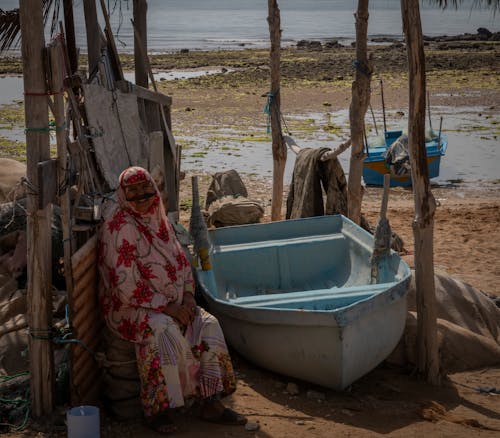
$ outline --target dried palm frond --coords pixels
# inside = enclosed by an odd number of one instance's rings
[[[0,10],[0,54],[4,51],[15,47],[19,44],[21,27],[20,26],[20,19],[19,8],[8,11]],[[55,33],[57,28],[60,10],[60,0],[42,0],[43,14],[44,23],[47,24],[50,15],[51,17],[51,36]]]
[[[480,8],[486,5],[486,7],[491,8],[493,11],[495,13],[500,10],[500,0],[474,0],[472,4],[473,8]],[[450,6],[457,8],[463,3],[463,0],[427,0],[427,3],[438,5],[444,9]]]

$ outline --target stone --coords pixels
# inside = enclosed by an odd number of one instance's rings
[[[308,390],[306,394],[306,397],[310,399],[314,399],[320,401],[324,401],[326,398],[325,394],[317,391],[312,390]]]
[[[258,423],[254,422],[247,422],[245,425],[245,430],[248,431],[257,431],[260,429],[260,425]]]
[[[286,387],[286,392],[291,395],[298,395],[300,391],[299,390],[298,385],[292,382],[289,382]]]

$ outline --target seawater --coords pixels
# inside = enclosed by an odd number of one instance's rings
[[[148,49],[156,53],[181,49],[232,49],[268,47],[269,40],[267,0],[148,0]],[[321,40],[336,39],[347,45],[355,39],[354,13],[357,7],[357,0],[280,0],[279,4],[281,15],[282,45],[291,45],[302,39]],[[420,4],[423,33],[430,36],[475,33],[479,27],[485,27],[492,31],[500,31],[500,17],[486,7],[479,9],[473,6],[475,0],[464,0],[457,9],[453,7],[443,10],[426,0]],[[383,36],[402,39],[400,0],[372,0],[369,6],[370,14],[368,32],[370,37]],[[123,52],[133,51],[133,32],[130,20],[133,14],[132,1],[107,0],[111,13],[112,28],[116,36],[118,49]],[[74,1],[77,44],[82,51],[86,51],[86,41],[83,8],[83,1]],[[0,8],[7,10],[18,7],[18,0],[0,0]],[[97,1],[102,27],[104,21]]]

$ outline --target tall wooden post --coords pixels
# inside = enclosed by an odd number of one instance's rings
[[[88,57],[88,62],[89,74],[91,74],[97,69],[101,54],[101,31],[98,22],[96,4],[95,0],[83,0],[83,1],[87,41]]]
[[[134,50],[135,72],[135,83],[143,87],[148,88],[148,72],[144,62],[143,50],[147,54],[147,4],[146,0],[133,0],[133,15],[135,31],[139,34],[139,38],[134,38]],[[138,40],[142,41],[144,48],[139,47]]]
[[[63,129],[65,122],[65,111],[63,91],[63,82],[66,75],[65,70],[63,47],[61,41],[58,39],[50,45],[49,51],[51,71],[51,77],[50,79],[51,89],[54,94],[53,111],[55,122],[57,127],[56,132],[58,167],[58,185],[63,191],[58,194],[59,202],[61,209],[61,216],[64,246],[64,269],[66,284],[66,289],[70,298],[72,296],[73,286],[73,279],[71,263],[72,247],[72,242],[70,218],[70,193],[66,186],[65,181],[68,174],[68,159],[66,130]]]
[[[281,113],[280,104],[280,43],[281,39],[280,18],[280,11],[276,0],[268,0],[268,21],[271,41],[270,56],[271,83],[269,99],[270,99],[270,113],[272,136],[273,166],[273,187],[271,213],[271,221],[280,220],[282,217],[281,212],[283,200],[284,174],[287,155],[286,145],[283,139],[280,117]]]
[[[31,409],[34,416],[38,417],[52,412],[54,403],[54,377],[52,347],[49,337],[52,320],[51,271],[51,229],[50,222],[51,204],[39,210],[39,197],[36,190],[38,178],[37,169],[38,162],[50,159],[49,141],[47,93],[45,80],[43,52],[44,46],[44,34],[42,14],[42,2],[38,0],[20,0],[20,15],[25,102],[26,145],[27,149],[27,178],[30,184],[28,191],[27,237],[28,245],[27,263],[28,269],[28,320],[30,333],[29,342],[31,385]]]
[[[436,307],[433,256],[433,234],[434,216],[436,205],[430,187],[425,144],[425,99],[426,91],[425,60],[422,31],[418,0],[401,0],[403,26],[406,42],[409,70],[409,118],[408,127],[412,182],[413,186],[415,215],[413,225],[413,229],[415,245],[415,265],[418,321],[417,326],[417,365],[420,372],[424,374],[429,382],[433,384],[439,384],[439,364],[437,334],[437,312]]]
[[[63,0],[64,13],[65,35],[67,47],[70,66],[71,71],[70,74],[72,74],[76,72],[78,68],[78,58],[76,45],[73,9],[73,0]]]
[[[361,217],[362,189],[361,184],[364,154],[364,118],[370,102],[370,84],[372,69],[367,56],[367,33],[369,13],[368,12],[368,0],[359,0],[357,12],[355,13],[356,41],[355,78],[352,85],[352,99],[349,112],[351,139],[352,141],[348,183],[348,217],[359,225]]]

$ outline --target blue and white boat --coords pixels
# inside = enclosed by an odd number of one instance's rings
[[[363,178],[366,184],[379,186],[383,185],[384,174],[391,173],[391,178],[391,187],[397,186],[408,187],[412,185],[411,176],[409,172],[399,175],[392,173],[390,168],[387,164],[386,157],[391,145],[399,139],[403,133],[401,130],[392,130],[386,132],[381,141],[373,141],[373,139],[368,138],[368,152],[363,164]],[[444,133],[434,134],[426,139],[426,149],[428,170],[430,179],[439,176],[441,158],[445,155],[447,147],[447,137]],[[379,136],[374,139],[378,140]]]
[[[202,292],[210,310],[220,321],[227,341],[243,356],[258,365],[278,373],[335,389],[343,389],[381,363],[395,348],[403,332],[406,319],[406,295],[411,276],[410,267],[393,251],[379,265],[378,284],[370,284],[371,272],[370,258],[373,247],[373,236],[343,216],[335,215],[223,228],[209,231],[211,246],[210,255],[212,270],[197,272]]]

